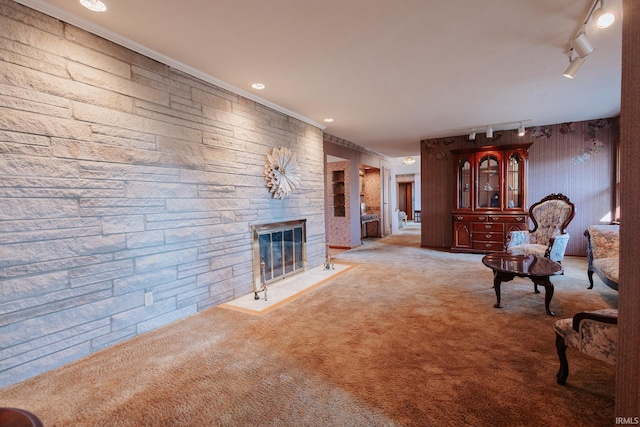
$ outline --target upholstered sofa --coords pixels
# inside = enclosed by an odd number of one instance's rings
[[[588,277],[590,284],[589,289],[593,288],[593,274],[595,273],[605,284],[613,289],[618,290],[619,276],[619,225],[590,225],[584,233],[587,238],[587,243]]]

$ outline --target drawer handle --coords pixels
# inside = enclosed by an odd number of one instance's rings
[[[483,221],[485,220],[485,216],[482,216],[478,217],[478,220]]]
[[[457,216],[457,220],[460,221],[464,220],[463,219],[463,217],[461,216]]]
[[[492,227],[492,225],[485,225],[486,230],[487,229],[491,229]]]
[[[490,238],[491,236],[491,234],[485,234],[486,239],[487,238]]]
[[[524,218],[520,216],[516,217],[517,222],[518,221],[520,221]]]
[[[494,221],[496,221],[500,218],[498,217],[492,217],[493,222]]]
[[[491,245],[490,243],[486,243],[485,246],[486,247],[488,248],[492,246]]]

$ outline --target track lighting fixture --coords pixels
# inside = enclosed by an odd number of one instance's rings
[[[585,61],[586,60],[582,57],[576,56],[578,57],[572,58],[570,55],[569,58],[570,63],[569,65],[563,74],[564,76],[568,78],[573,79],[575,75],[578,71]]]
[[[588,40],[584,32],[581,32],[571,43],[571,47],[576,53],[579,57],[583,58],[593,52],[594,48]]]
[[[472,127],[454,129],[453,132],[461,132],[456,135],[462,135],[469,131],[467,141],[476,141],[478,129],[482,132],[482,129],[486,129],[485,134],[486,139],[498,138],[502,136],[502,131],[508,130],[517,131],[519,136],[524,136],[526,133],[524,123],[532,121],[532,119],[525,119],[523,120],[518,120],[507,122],[497,123],[493,123],[489,125],[477,124]],[[499,134],[494,135],[497,128]]]
[[[594,0],[577,36],[570,41],[569,46],[568,53],[570,64],[563,74],[566,77],[573,78],[585,61],[584,58],[588,55],[593,52],[594,48],[588,40],[585,33],[585,28],[590,19],[593,19],[598,28],[605,28],[611,25],[615,20],[615,15],[604,10],[604,0]],[[573,59],[573,51],[577,56]]]
[[[600,0],[600,7],[592,13],[592,17],[596,23],[597,28],[606,28],[613,24],[615,20],[615,16],[612,12],[607,12],[604,8],[604,0]]]

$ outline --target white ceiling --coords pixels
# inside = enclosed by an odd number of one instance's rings
[[[325,126],[328,133],[392,157],[418,154],[421,139],[465,134],[475,127],[482,133],[489,124],[497,130],[516,128],[521,119],[526,126],[541,125],[616,116],[620,111],[621,34],[622,0],[607,0],[604,5],[618,16],[612,28],[598,30],[589,22],[585,32],[595,48],[573,80],[561,76],[569,62],[566,54],[570,40],[577,34],[594,0],[186,0],[107,0],[108,12],[90,13],[76,0],[17,0],[22,3],[230,89],[316,125]],[[259,92],[250,87],[250,82],[263,82],[267,88]],[[334,117],[334,123],[324,124],[325,117]]]

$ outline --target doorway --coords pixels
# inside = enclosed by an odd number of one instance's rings
[[[413,196],[413,182],[403,182],[398,184],[398,209],[406,213],[408,220],[413,220]]]

